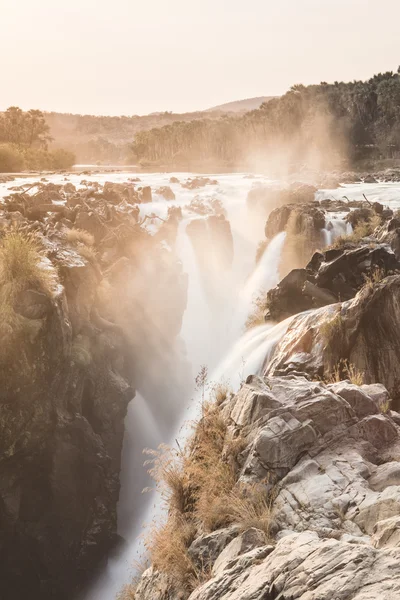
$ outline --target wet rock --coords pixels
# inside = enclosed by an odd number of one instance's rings
[[[377,244],[373,246],[366,244],[360,247],[352,248],[334,249],[316,253],[305,269],[294,269],[274,288],[268,292],[267,299],[269,314],[272,320],[277,321],[306,310],[334,303],[340,299],[347,300],[352,298],[365,286],[366,282],[371,281],[378,275],[383,278],[387,274],[391,274],[400,270],[400,264],[391,248],[386,244]]]
[[[176,197],[175,194],[169,186],[163,186],[159,188],[156,191],[157,194],[162,196],[167,200],[175,200]]]
[[[379,182],[378,181],[373,175],[368,175],[364,177],[364,183],[371,183],[375,184]]]
[[[294,226],[292,233],[305,235],[319,233],[321,229],[325,227],[325,217],[323,212],[318,208],[312,205],[302,204],[304,205],[288,205],[275,209],[268,218],[265,229],[266,238],[272,238],[280,232],[286,230],[291,218]]]
[[[19,314],[20,314],[26,318],[35,320],[45,318],[51,309],[52,305],[48,295],[36,290],[28,289],[23,291],[18,295],[14,309]]]
[[[152,196],[151,187],[149,186],[144,186],[140,191],[139,197],[139,201],[142,203],[147,203],[152,202]]]
[[[94,238],[97,244],[103,239],[107,232],[107,229],[102,219],[96,212],[92,211],[87,212],[85,211],[80,211],[77,216],[75,220],[75,228],[84,230],[93,235]]]
[[[198,189],[202,187],[204,187],[208,185],[218,185],[218,181],[214,179],[212,179],[205,177],[198,177],[194,178],[190,178],[184,183],[182,183],[182,187],[193,190],[194,189]]]

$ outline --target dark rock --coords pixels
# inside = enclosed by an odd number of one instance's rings
[[[29,319],[41,319],[46,317],[51,309],[52,305],[48,295],[36,290],[28,289],[23,291],[18,295],[14,309],[16,312]]]
[[[176,197],[175,194],[169,186],[162,186],[156,190],[156,193],[162,196],[167,200],[175,200]]]
[[[274,288],[269,291],[267,295],[269,318],[278,321],[302,311],[353,298],[368,280],[372,281],[378,272],[381,277],[400,271],[400,262],[390,247],[386,244],[378,244],[374,246],[364,245],[360,247],[344,249],[330,249],[324,252],[316,252],[305,269],[294,269]]]
[[[268,218],[265,229],[266,238],[272,238],[280,232],[286,230],[290,219],[292,223],[291,233],[306,235],[312,235],[319,234],[320,230],[325,227],[325,215],[320,209],[312,204],[303,204],[299,205],[286,205],[272,211]]]
[[[358,225],[363,222],[368,221],[373,217],[373,212],[371,208],[357,208],[350,212],[347,216],[347,221],[352,225],[353,229]]]
[[[366,175],[368,176],[364,177],[364,183],[371,183],[375,184],[378,183],[377,179],[372,175]]]
[[[151,187],[149,186],[144,186],[141,190],[139,196],[141,204],[142,203],[147,203],[152,202],[152,196]]]
[[[381,203],[377,202],[375,202],[372,204],[372,208],[375,212],[375,213],[380,215],[383,213],[384,207]]]

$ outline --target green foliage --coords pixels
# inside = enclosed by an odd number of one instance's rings
[[[15,147],[11,145],[2,144],[0,147],[0,172],[5,173],[18,172],[24,168],[24,161],[23,157],[19,151]]]
[[[50,151],[48,149],[48,142],[52,139],[49,134],[50,130],[43,113],[37,110],[23,111],[17,107],[9,107],[4,113],[0,113],[0,172],[16,172],[24,169],[33,170],[56,170],[70,168],[75,162],[75,155],[71,152],[60,148]]]
[[[206,118],[188,122],[178,121],[163,127],[137,133],[131,149],[137,159],[178,162],[184,160],[238,161],[255,152],[271,159],[278,150],[286,152],[289,162],[304,161],[306,156],[314,152],[316,156],[330,156],[331,163],[346,155],[353,159],[368,157],[373,152],[377,157],[390,156],[400,148],[400,74],[389,72],[377,75],[368,81],[313,85],[308,86],[298,85],[292,87],[284,96],[270,100],[257,109],[240,116],[223,116],[217,119]]]
[[[52,168],[56,170],[67,169],[73,166],[75,162],[75,155],[73,152],[60,148],[53,150],[50,154],[50,159],[52,163]]]
[[[31,110],[24,112],[18,107],[13,106],[7,109],[4,113],[0,114],[0,142],[15,144],[19,147],[25,147],[29,148],[34,147],[47,148],[47,144],[51,139],[49,133],[49,127],[42,112],[38,110]]]

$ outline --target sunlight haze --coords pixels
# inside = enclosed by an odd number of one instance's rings
[[[398,27],[400,4],[394,0],[377,2],[334,0],[282,0],[278,2],[267,0],[238,1],[206,0],[199,2],[152,0],[145,3],[132,0],[116,0],[111,3],[104,0],[71,0],[65,4],[47,0],[1,0],[0,42],[2,83],[0,110],[12,105],[66,112],[100,114],[144,114],[156,111],[182,112],[205,109],[226,102],[257,96],[280,95],[295,83],[318,83],[322,81],[364,79],[379,71],[396,70],[400,61]]]

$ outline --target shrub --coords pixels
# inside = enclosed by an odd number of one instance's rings
[[[24,160],[22,155],[16,148],[11,145],[3,144],[5,145],[0,145],[0,172],[4,173],[9,172],[16,172],[20,171],[24,169]]]
[[[60,148],[52,151],[50,153],[52,168],[57,170],[70,168],[74,165],[76,161],[76,157],[74,153],[64,149]]]
[[[62,149],[58,149],[51,151],[41,148],[28,148],[23,150],[23,156],[26,170],[53,170],[66,169],[72,167],[75,162],[75,155],[68,151]]]

